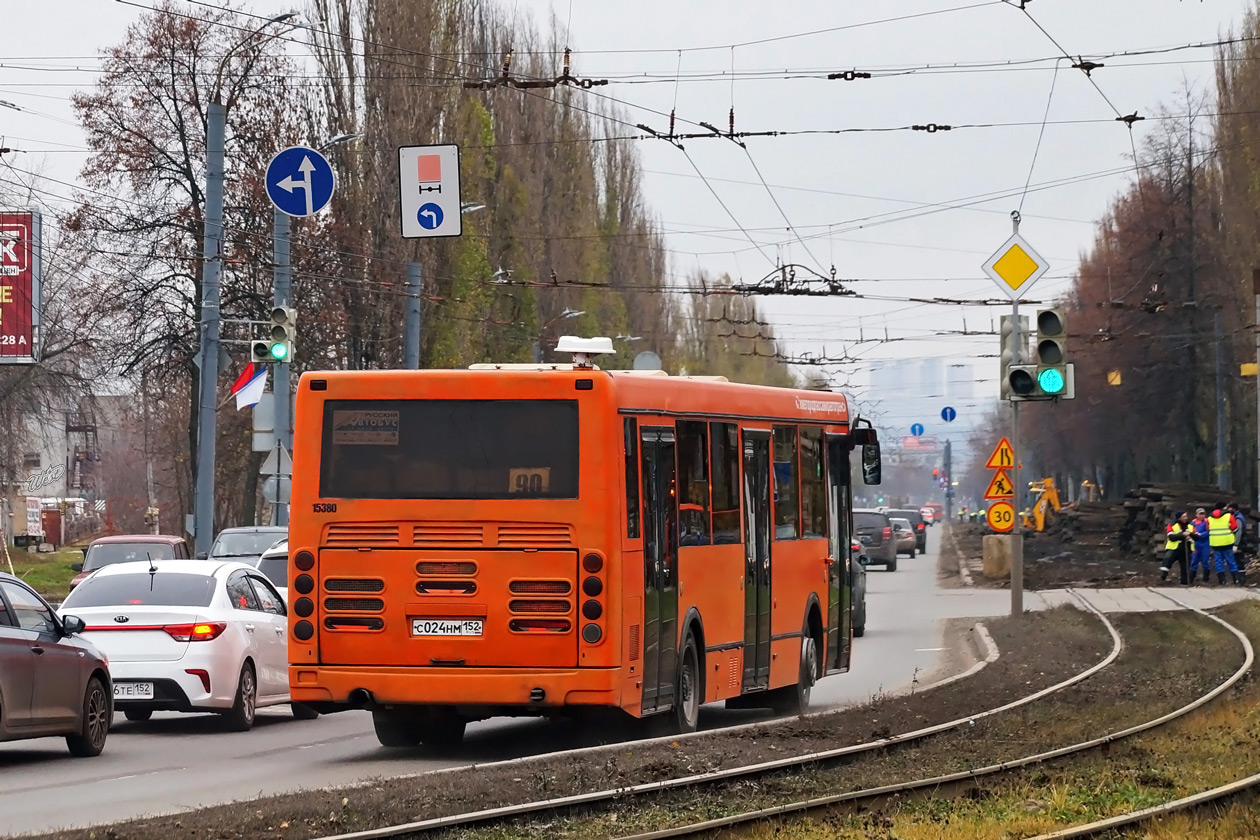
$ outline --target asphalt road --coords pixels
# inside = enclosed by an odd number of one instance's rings
[[[260,711],[255,729],[248,733],[223,733],[217,716],[158,713],[148,723],[131,723],[118,715],[103,754],[95,759],[71,759],[61,738],[0,744],[0,834],[11,835],[95,824],[307,788],[323,787],[483,761],[561,750],[574,736],[554,725],[533,719],[495,719],[471,725],[457,759],[438,758],[419,752],[381,750],[366,712],[349,712],[307,721],[293,720],[287,706]],[[941,618],[966,616],[971,601],[960,593],[936,590],[936,549],[941,533],[934,527],[928,537],[929,554],[901,559],[894,574],[877,567],[868,572],[868,615],[866,636],[856,640],[851,673],[825,678],[813,691],[814,708],[862,703],[881,693],[898,691],[939,674],[948,657]],[[766,712],[727,711],[719,704],[702,710],[701,726],[708,729],[769,718]]]

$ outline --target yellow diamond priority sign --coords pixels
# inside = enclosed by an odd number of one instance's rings
[[[1022,236],[1014,233],[989,259],[981,268],[992,278],[997,286],[1013,300],[1018,300],[1021,294],[1025,294],[1048,269],[1048,264]]]

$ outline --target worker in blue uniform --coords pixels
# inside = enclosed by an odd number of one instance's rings
[[[1203,508],[1198,508],[1194,519],[1191,524],[1193,528],[1193,550],[1191,558],[1189,577],[1192,583],[1197,582],[1198,568],[1202,567],[1203,583],[1210,582],[1210,552],[1209,537],[1206,512]]]

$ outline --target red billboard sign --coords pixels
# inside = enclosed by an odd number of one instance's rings
[[[41,311],[41,221],[38,211],[0,211],[0,363],[33,363],[40,357],[37,344]]]

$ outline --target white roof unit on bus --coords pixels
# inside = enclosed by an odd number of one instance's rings
[[[616,354],[611,337],[582,338],[575,336],[560,336],[556,346],[556,353],[573,353],[573,365],[577,368],[592,368],[591,356],[603,354]]]
[[[477,363],[469,366],[468,370],[492,370],[515,371],[570,371],[576,369],[573,364],[522,363],[521,363]],[[598,366],[594,368],[595,370],[599,370]]]

